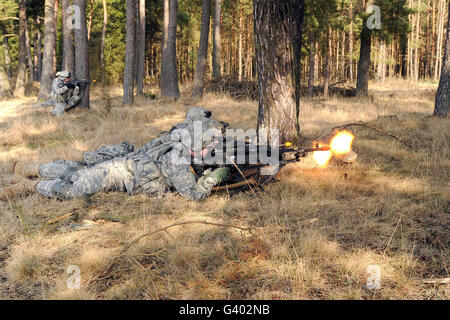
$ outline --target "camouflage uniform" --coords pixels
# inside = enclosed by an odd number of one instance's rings
[[[78,86],[73,89],[69,89],[63,80],[70,78],[70,73],[66,71],[61,71],[57,73],[55,78],[53,79],[51,96],[54,103],[54,109],[50,112],[54,115],[58,117],[62,115],[66,110],[71,108],[77,105],[80,101],[79,92],[79,88]]]
[[[173,191],[177,191],[188,199],[200,201],[209,196],[212,188],[220,182],[212,176],[203,176],[198,179],[191,170],[190,161],[191,151],[196,152],[201,151],[191,146],[191,141],[195,134],[200,134],[194,132],[194,124],[202,124],[202,130],[209,129],[221,129],[222,125],[215,120],[209,119],[210,113],[200,107],[188,112],[185,123],[174,127],[169,134],[152,141],[135,153],[131,153],[126,156],[116,158],[77,170],[76,165],[71,162],[64,162],[68,172],[53,180],[39,182],[36,187],[37,191],[46,196],[67,199],[91,196],[102,191],[119,191],[131,194],[141,192],[151,195],[162,196]]]
[[[134,151],[134,146],[128,142],[124,142],[120,144],[111,146],[104,146],[97,150],[92,152],[85,152],[83,155],[83,161],[60,160],[40,165],[38,169],[39,176],[42,180],[36,186],[37,191],[49,197],[52,193],[51,189],[55,184],[72,181],[72,176],[82,170],[118,157],[122,157]]]

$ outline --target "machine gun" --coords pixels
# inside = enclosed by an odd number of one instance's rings
[[[75,87],[81,85],[79,84],[83,84],[90,83],[90,81],[86,80],[75,80],[77,79],[73,80],[65,81],[64,84],[66,86],[70,89],[74,89]]]
[[[215,148],[205,157],[205,161],[199,164],[194,162],[192,168],[196,174],[201,175],[207,170],[212,170],[222,167],[228,167],[230,171],[226,184],[213,189],[213,191],[228,191],[232,190],[232,193],[255,187],[263,190],[263,186],[273,181],[276,173],[289,163],[299,162],[310,153],[319,152],[326,152],[330,151],[330,147],[326,146],[321,147],[318,143],[314,148],[292,148],[292,144],[288,143],[279,146],[261,145],[254,145],[247,141],[243,143],[235,141],[233,145],[223,143],[221,147]],[[260,159],[260,154],[265,154],[272,159],[272,163],[268,163]],[[274,152],[274,148],[278,148],[278,158],[271,157]],[[217,163],[208,161],[208,158],[218,159]]]

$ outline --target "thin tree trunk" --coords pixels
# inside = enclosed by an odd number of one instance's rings
[[[136,0],[127,0],[126,23],[126,47],[125,60],[124,81],[124,85],[123,103],[125,106],[134,104],[134,71],[135,57],[136,49],[135,51],[136,38],[136,4],[137,4]]]
[[[408,40],[407,35],[403,34],[400,37],[401,65],[401,76],[406,79],[408,75],[407,71],[408,67],[407,68],[408,56],[407,52],[408,46]]]
[[[20,0],[19,3],[19,62],[17,72],[16,84],[14,92],[14,95],[18,97],[24,97],[25,93],[25,84],[26,70],[27,58],[26,35],[26,0]]]
[[[136,21],[135,28],[135,57],[133,71],[134,69],[134,77],[135,87],[137,87],[138,75],[138,70],[139,48],[139,34],[140,30],[139,23],[139,1],[141,0],[136,0],[135,13],[135,23]]]
[[[91,31],[93,18],[94,0],[90,0],[89,19],[88,17],[87,26],[87,37],[89,41],[90,39]]]
[[[213,39],[213,78],[217,78],[221,76],[221,12],[222,0],[215,0],[214,26]]]
[[[354,39],[353,30],[353,4],[351,0],[350,2],[349,12],[350,14],[350,20],[349,39],[349,66],[350,78],[353,83],[354,76],[353,60],[353,43]]]
[[[243,40],[242,39],[242,13],[240,10],[239,15],[239,25],[238,30],[239,28],[238,47],[238,81],[242,81],[242,49],[243,51],[242,44]]]
[[[52,54],[53,64],[53,73],[54,75],[57,71],[57,52],[56,54],[57,49],[58,21],[58,12],[59,0],[55,0],[54,4],[54,8],[53,12],[54,16],[53,18],[54,26],[55,33],[53,50]]]
[[[81,29],[74,29],[75,47],[75,77],[80,80],[90,80],[89,56],[88,49],[88,41],[86,21],[86,0],[74,0],[74,5],[78,5],[80,8],[80,15]],[[80,108],[90,108],[90,82],[80,85],[80,93],[82,96],[79,105]]]
[[[418,4],[419,8],[417,15],[416,37],[415,61],[414,66],[415,64],[414,74],[414,78],[416,82],[418,81],[419,77],[419,61],[420,37],[420,22],[421,16],[420,12],[421,0],[418,0]]]
[[[385,71],[383,65],[384,65],[385,57],[385,50],[386,50],[384,41],[381,41],[379,48],[378,60],[377,71],[377,79],[379,82],[383,80],[383,72]]]
[[[443,66],[439,85],[437,93],[434,114],[435,116],[444,117],[448,117],[450,108],[450,2],[449,4],[448,13],[447,34],[444,51]]]
[[[9,41],[7,36],[5,36],[4,35],[3,40],[5,55],[5,61],[7,74],[8,78],[12,78],[12,71],[10,53],[10,46]],[[6,33],[7,32],[2,30],[2,31],[5,35]]]
[[[162,51],[161,58],[161,72],[160,89],[162,97],[171,99],[175,101],[179,98],[180,94],[178,83],[176,47],[176,31],[177,25],[176,20],[178,8],[178,0],[164,0],[163,7],[163,28],[161,50]]]
[[[345,31],[342,31],[342,46],[341,63],[341,77],[343,80],[346,76],[346,60],[345,51],[346,45],[345,47],[346,39],[346,35]]]
[[[370,60],[372,42],[370,30],[367,27],[367,19],[364,19],[361,34],[360,58],[358,64],[358,72],[357,77],[356,92],[355,92],[357,96],[368,96],[368,91],[369,73],[371,62],[371,58]],[[370,5],[373,1],[369,1],[366,5]]]
[[[432,2],[432,15],[431,19],[432,29],[432,33],[431,38],[432,36],[431,43],[431,57],[430,72],[432,76],[433,79],[434,77],[434,69],[433,69],[436,56],[436,45],[435,47],[436,27],[437,23],[436,22],[436,1],[434,0]]]
[[[39,68],[38,63],[39,65],[38,53],[38,49],[39,43],[38,45],[39,39],[38,40],[40,31],[38,30],[36,25],[34,26],[35,30],[33,38],[33,48],[34,46],[33,55],[33,63],[34,67],[35,81],[39,81],[38,68]]]
[[[145,14],[145,0],[139,0],[139,38],[138,40],[139,44],[138,48],[137,65],[137,95],[142,95],[143,93],[144,78],[145,70],[145,55],[146,51],[145,40],[146,35],[145,24],[146,19]]]
[[[327,39],[326,58],[325,65],[324,86],[324,90],[323,92],[324,98],[328,98],[329,94],[329,85],[331,69],[330,63],[332,58],[331,56],[332,54],[332,50],[331,29],[330,27],[327,33]]]
[[[309,58],[309,70],[308,85],[308,89],[307,93],[308,97],[312,97],[314,92],[315,77],[316,71],[316,57],[317,59],[316,49],[315,32],[312,32],[310,36],[309,47],[310,47]]]
[[[107,4],[106,0],[103,0],[103,20],[102,35],[101,42],[100,55],[101,75],[101,82],[103,86],[105,83],[105,61],[104,52],[106,36],[106,30],[108,21]]]
[[[201,25],[200,42],[199,46],[196,71],[192,96],[192,100],[200,99],[203,95],[204,83],[206,68],[207,61],[208,41],[209,34],[210,20],[211,0],[203,0],[202,11]]]
[[[62,65],[64,70],[69,72],[73,77],[75,70],[75,55],[73,41],[73,29],[69,28],[67,24],[68,20],[72,13],[67,13],[67,8],[70,6],[71,2],[70,0],[62,0],[62,7],[63,21],[62,25],[63,33],[63,61]]]
[[[35,49],[37,56],[37,78],[39,82],[41,82],[42,70],[42,33],[40,28],[39,19],[38,17],[37,22],[37,31],[38,29],[37,38],[37,46]]]
[[[26,20],[25,29],[26,44],[27,54],[28,63],[29,75],[29,80],[30,84],[33,84],[35,80],[34,64],[33,63],[31,52],[30,36],[29,35],[28,24]]]
[[[42,69],[39,95],[39,99],[48,99],[50,96],[51,87],[53,75],[54,75],[53,70],[54,63],[53,58],[53,54],[55,43],[55,39],[56,35],[55,31],[54,14],[54,10],[55,0],[45,0],[45,7],[44,30],[44,43],[42,63]]]
[[[300,81],[301,63],[300,65],[302,30],[304,7],[304,1],[294,0],[271,1],[259,0],[254,0],[255,45],[257,62],[259,98],[258,119],[257,125],[259,132],[264,128],[269,130],[278,129],[281,141],[285,142],[295,138],[299,142],[300,134],[299,117]]]
[[[7,75],[2,67],[0,65],[0,101],[6,98],[8,98],[12,97],[12,93],[9,81]]]

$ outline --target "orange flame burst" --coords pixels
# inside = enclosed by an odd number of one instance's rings
[[[319,151],[313,152],[313,158],[317,165],[321,167],[326,167],[332,156],[332,151],[330,150],[326,151]],[[325,146],[323,145],[319,145],[319,147]]]
[[[344,131],[339,132],[331,141],[330,146],[331,150],[334,155],[342,155],[347,153],[351,151],[352,149],[352,144],[354,139],[354,135],[349,132],[344,130]]]
[[[318,151],[313,153],[313,158],[317,165],[321,167],[326,167],[331,159],[333,155],[342,155],[347,153],[352,150],[352,144],[354,139],[354,135],[349,132],[344,130],[340,132],[332,138],[330,145],[330,151]],[[318,146],[326,146],[326,144],[321,144]]]

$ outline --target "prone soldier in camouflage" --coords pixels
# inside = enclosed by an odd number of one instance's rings
[[[41,105],[46,106],[54,106],[53,110],[50,112],[54,115],[58,117],[64,114],[65,111],[75,106],[79,103],[81,99],[79,96],[80,90],[79,86],[75,86],[74,88],[70,88],[66,85],[70,80],[70,72],[66,71],[60,71],[56,73],[55,77],[52,82],[51,100],[50,99]]]
[[[190,109],[186,116],[186,122],[173,127],[169,133],[152,141],[142,148],[135,152],[131,152],[131,145],[125,144],[109,148],[117,148],[120,152],[108,154],[112,158],[105,161],[102,156],[104,152],[85,153],[83,163],[63,160],[40,166],[36,169],[40,176],[47,179],[34,183],[33,188],[40,193],[48,197],[56,197],[62,199],[70,199],[84,197],[89,197],[101,191],[119,191],[131,194],[142,192],[146,194],[160,196],[176,191],[188,199],[200,201],[209,196],[213,187],[226,180],[228,173],[228,168],[220,168],[213,171],[207,171],[202,177],[197,177],[191,168],[191,157],[201,158],[209,150],[213,147],[214,139],[203,140],[204,133],[209,130],[214,130],[221,133],[224,125],[210,118],[211,112],[198,107]]]

